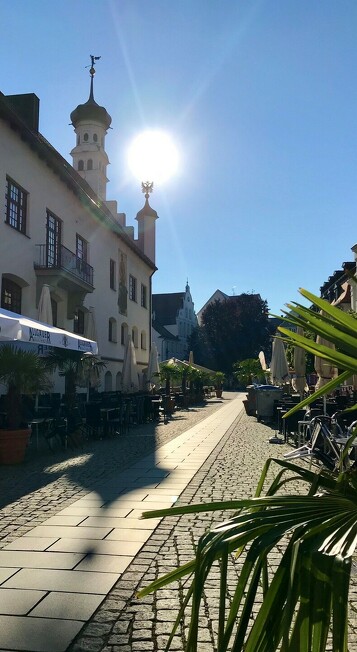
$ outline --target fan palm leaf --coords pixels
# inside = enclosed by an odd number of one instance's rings
[[[143,518],[181,515],[204,512],[227,511],[232,516],[200,537],[195,556],[191,561],[158,579],[139,593],[143,596],[187,576],[191,578],[185,601],[178,614],[168,645],[168,649],[180,620],[192,601],[186,651],[197,652],[200,618],[207,580],[218,562],[220,566],[220,581],[217,587],[219,606],[217,649],[221,652],[273,652],[277,650],[284,652],[323,652],[330,637],[334,652],[347,652],[348,597],[353,555],[357,544],[357,472],[352,468],[338,474],[326,470],[317,472],[286,460],[268,459],[264,466],[254,498],[176,507],[144,513]],[[342,370],[337,379],[333,379],[317,392],[294,408],[289,414],[333,389],[357,371],[357,320],[305,290],[300,293],[315,305],[320,313],[297,303],[289,304],[283,322],[297,326],[334,344],[333,350],[281,325],[282,340],[290,342],[323,359]],[[232,564],[239,570],[232,598],[228,607],[226,603],[229,568]],[[296,479],[306,484],[306,494],[291,495],[277,493],[288,488],[291,482],[296,483]],[[280,468],[263,495],[268,472],[273,462]],[[271,556],[278,550],[282,553],[275,570],[271,569]],[[253,622],[251,616],[254,605],[257,613]],[[347,451],[353,435],[345,446]]]

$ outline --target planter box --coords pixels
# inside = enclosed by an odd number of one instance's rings
[[[31,429],[22,429],[20,430],[0,430],[0,464],[10,465],[13,464],[19,464],[23,462],[25,455],[27,446],[31,433]]]

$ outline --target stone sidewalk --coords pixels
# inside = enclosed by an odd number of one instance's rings
[[[0,649],[63,652],[113,587],[158,524],[158,520],[144,522],[140,519],[143,509],[171,506],[221,439],[241,408],[240,398],[207,407],[212,414],[201,421],[193,410],[181,417],[181,426],[166,427],[153,438],[152,426],[130,432],[126,442],[123,438],[109,442],[101,442],[96,454],[88,452],[43,468],[40,459],[23,467],[23,479],[20,469],[5,470],[4,477],[8,473],[9,489],[18,494],[21,486],[34,485],[38,490],[24,496],[1,511],[4,527],[0,560]],[[135,462],[125,471],[116,456],[131,458],[133,449]],[[50,483],[45,474],[54,470],[56,479]],[[179,424],[180,414],[171,422]],[[142,453],[147,447],[150,453],[143,457]],[[187,424],[197,423],[187,429]],[[151,443],[140,444],[140,440]]]
[[[173,622],[183,598],[183,586],[176,584],[138,601],[135,597],[137,590],[165,572],[192,558],[195,542],[211,523],[223,520],[220,513],[165,518],[161,522],[139,521],[138,517],[147,498],[155,506],[179,499],[183,504],[252,496],[265,460],[268,456],[281,457],[287,446],[274,446],[267,442],[273,431],[267,426],[247,416],[241,409],[243,396],[226,395],[228,400],[188,414],[178,413],[177,420],[158,430],[156,444],[150,432],[136,431],[128,442],[99,442],[94,451],[87,450],[70,460],[59,457],[50,465],[42,459],[24,466],[23,486],[35,488],[0,510],[3,553],[23,554],[32,540],[31,549],[47,536],[49,540],[41,555],[57,554],[78,555],[70,560],[73,565],[71,571],[60,569],[55,572],[74,575],[79,581],[69,591],[67,586],[38,585],[30,589],[16,579],[22,571],[26,582],[33,569],[27,556],[27,568],[13,567],[7,579],[0,575],[0,614],[4,605],[3,592],[17,591],[32,599],[21,613],[9,617],[18,619],[18,630],[10,640],[3,635],[6,615],[0,616],[0,650],[27,650],[33,652],[54,652],[58,650],[73,652],[163,651]],[[213,577],[206,593],[201,623],[199,652],[214,652],[217,632],[217,609],[215,584]],[[90,551],[85,539],[69,539],[57,528],[83,529],[83,518],[98,518],[98,496],[107,511],[109,532],[104,535],[104,522],[99,523],[102,529],[100,540],[92,539]],[[357,639],[357,589],[354,583],[351,592],[350,627],[353,641]],[[187,620],[175,636],[172,649],[178,652],[186,649]],[[7,470],[10,495],[17,496],[21,493],[19,472]],[[24,627],[23,620],[51,625],[51,638],[48,642],[48,631],[41,637],[38,630]],[[118,519],[134,519],[128,536],[118,527]],[[99,563],[105,555],[110,567],[79,569],[80,564]],[[113,572],[113,553],[119,553],[125,565]],[[84,571],[94,579],[94,592],[83,584]],[[48,575],[50,561],[35,573]],[[128,508],[125,516],[115,514],[115,510]],[[99,581],[106,578],[107,586],[99,588]],[[37,596],[25,594],[28,590],[37,591]],[[121,481],[130,493],[123,494]],[[147,472],[145,486],[141,479]],[[210,415],[202,421],[201,414]],[[98,527],[97,521],[88,527]],[[352,646],[349,651],[356,652],[357,648]]]

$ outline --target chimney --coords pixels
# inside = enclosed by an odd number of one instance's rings
[[[32,131],[38,132],[39,126],[39,107],[40,99],[33,93],[26,94],[9,95],[5,96],[7,100],[13,109]]]

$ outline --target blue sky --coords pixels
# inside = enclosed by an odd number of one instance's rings
[[[344,261],[353,259],[351,248],[356,242],[357,190],[357,82],[357,1],[351,0],[155,0],[0,0],[1,41],[1,91],[5,94],[35,92],[40,99],[40,132],[68,159],[75,140],[69,117],[74,107],[88,99],[90,54],[101,56],[95,79],[95,99],[113,116],[106,146],[110,161],[107,199],[116,199],[131,225],[144,200],[139,185],[128,172],[125,154],[132,139],[145,128],[167,129],[180,149],[181,171],[152,195],[151,204],[157,211],[157,267],[153,285],[155,292],[181,292],[188,278],[197,311],[217,288],[229,294],[256,291],[268,302],[271,312],[278,313],[287,301],[297,300],[300,285],[315,292]]]

